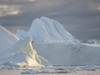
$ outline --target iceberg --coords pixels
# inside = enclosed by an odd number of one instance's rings
[[[6,29],[0,25],[0,52],[1,52],[5,49],[9,47],[19,40],[19,38],[17,36],[10,32]]]
[[[80,41],[76,40],[74,37],[74,36],[64,29],[63,25],[56,21],[45,17],[41,17],[39,20],[39,18],[34,20],[32,23],[32,24],[28,32],[23,31],[25,30],[20,30],[17,32],[17,36],[18,36],[23,39],[27,38],[28,37],[32,37],[33,41],[32,46],[33,44],[34,49],[36,49],[39,55],[43,56],[45,58],[50,62],[53,64],[51,65],[93,65],[97,64],[95,65],[100,65],[100,45],[92,45],[88,44],[80,43]]]

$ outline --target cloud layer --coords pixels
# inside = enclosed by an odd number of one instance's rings
[[[66,29],[67,30],[71,33],[78,39],[100,39],[100,7],[100,0],[12,0],[0,0],[0,24],[2,25],[11,31],[15,33],[16,29],[20,28],[28,30],[32,22],[35,18],[40,18],[38,17],[45,16],[54,19],[62,23]],[[11,29],[14,27],[15,30]]]

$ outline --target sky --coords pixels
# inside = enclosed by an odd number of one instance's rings
[[[75,38],[80,40],[87,39],[100,39],[100,0],[0,0],[0,25],[4,26],[7,29],[13,33],[17,34],[16,33],[16,30],[19,29],[23,29],[27,31],[28,31],[30,27],[32,22],[34,19],[42,17],[42,16],[51,18],[52,19],[59,21],[65,28],[66,30],[72,34]]]

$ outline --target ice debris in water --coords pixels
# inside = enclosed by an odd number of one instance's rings
[[[91,65],[88,65],[84,66],[58,66],[46,67],[38,68],[28,69],[25,71],[21,73],[24,74],[31,74],[44,73],[69,73],[83,70],[90,70],[95,71],[96,68],[97,70],[98,66],[100,69],[100,66]]]

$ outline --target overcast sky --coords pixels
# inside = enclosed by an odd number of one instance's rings
[[[17,29],[23,29],[28,30],[32,22],[35,18],[40,18],[42,16],[48,17],[52,19],[54,19],[62,23],[66,30],[70,32],[76,39],[100,39],[100,0],[0,0],[0,25],[4,26],[6,28],[15,34]]]

